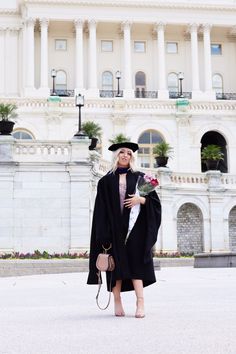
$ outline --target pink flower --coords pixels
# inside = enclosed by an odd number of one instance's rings
[[[140,176],[137,183],[137,188],[141,196],[144,196],[148,194],[153,191],[158,184],[159,184],[157,179],[152,177],[153,176],[145,175],[144,176]]]

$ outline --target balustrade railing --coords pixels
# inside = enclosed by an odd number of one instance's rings
[[[192,97],[192,92],[183,92],[182,95],[178,92],[175,92],[169,91],[169,98],[172,99],[182,98],[185,99],[183,98],[191,99]]]
[[[158,98],[158,91],[150,91],[136,90],[135,93],[135,97],[138,98]]]
[[[13,146],[14,148],[14,152],[15,160],[19,161],[23,161],[32,162],[40,160],[45,161],[61,160],[62,161],[69,160],[71,155],[71,145],[67,142],[42,141],[35,141],[32,140],[23,142],[16,141]]]
[[[67,90],[57,89],[54,91],[55,95],[56,95],[60,97],[73,97],[74,95],[74,90]],[[53,90],[50,90],[50,95],[53,96]]]
[[[216,93],[216,99],[219,100],[236,100],[236,93]]]
[[[123,97],[123,92],[122,90],[118,92],[117,90],[100,90],[99,93],[100,97],[103,98],[110,98],[119,97]]]

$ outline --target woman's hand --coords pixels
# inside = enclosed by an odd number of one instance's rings
[[[138,204],[145,204],[146,200],[144,197],[138,196],[134,194],[128,194],[129,198],[124,200],[124,206],[128,208],[132,208],[134,206]]]

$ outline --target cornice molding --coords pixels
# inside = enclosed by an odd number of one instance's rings
[[[192,0],[191,2],[184,0],[167,1],[163,0],[158,1],[152,0],[118,0],[83,0],[77,1],[79,0],[24,0],[24,4],[39,4],[67,5],[90,6],[101,6],[124,7],[143,7],[162,8],[185,9],[195,9],[221,11],[236,11],[236,4],[232,1],[228,1],[228,3],[221,4],[217,4],[213,1],[210,1],[207,3],[203,0],[193,2]]]
[[[232,100],[227,101],[221,100],[223,101],[190,101],[189,110],[189,114],[194,115],[200,112],[208,114],[212,114],[214,111],[214,115],[222,114],[222,111],[227,111],[227,115],[235,115],[236,109],[236,101]],[[164,101],[154,100],[148,100],[148,99],[144,101],[128,100],[123,101],[123,110],[143,110],[147,109],[150,114],[150,109],[153,109],[161,111],[166,111],[166,114],[176,113],[176,104],[175,100],[168,100]],[[43,110],[50,105],[49,104],[46,99],[34,98],[0,98],[0,103],[13,103],[23,110],[26,108],[39,110]],[[107,109],[110,111],[112,109],[116,109],[117,107],[114,100],[108,99],[106,101],[102,100],[102,102],[98,99],[86,99],[85,109],[97,109],[101,108],[102,110]],[[62,100],[58,105],[58,107],[62,107],[65,109],[71,109],[74,111],[75,108],[74,99],[68,99],[68,98],[64,101]]]
[[[0,8],[0,14],[6,15],[4,14],[11,15],[15,15],[19,14],[19,11],[16,9],[8,9]]]

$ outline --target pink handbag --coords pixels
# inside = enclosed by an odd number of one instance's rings
[[[115,268],[115,262],[113,256],[107,253],[108,250],[111,249],[112,245],[110,244],[109,248],[104,248],[106,247],[102,246],[104,251],[98,255],[96,262],[96,266],[98,270],[98,291],[96,297],[96,302],[99,309],[103,310],[107,309],[110,303],[111,294],[112,290],[112,272]],[[107,271],[111,272],[109,287],[109,297],[107,305],[105,307],[101,307],[98,301],[99,295],[101,289],[102,281],[101,273],[102,271],[107,272]]]

